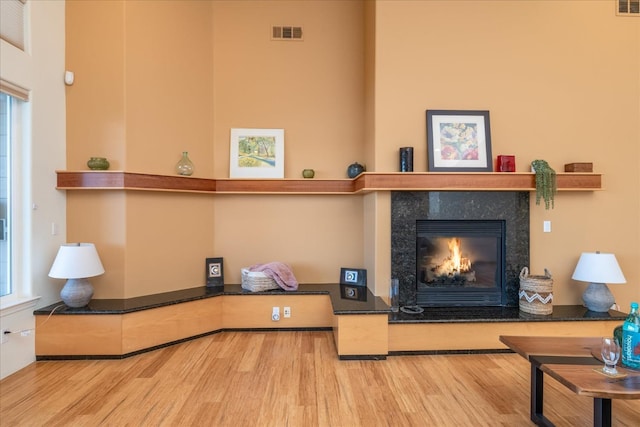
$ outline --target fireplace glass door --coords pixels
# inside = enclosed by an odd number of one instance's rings
[[[503,306],[505,297],[503,290],[505,279],[505,220],[418,220],[416,224],[416,269],[418,306]]]

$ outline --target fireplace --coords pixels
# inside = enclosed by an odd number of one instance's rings
[[[501,306],[506,304],[503,288],[505,280],[505,220],[418,220],[416,226],[416,253],[417,305],[425,307],[430,306]]]
[[[398,278],[400,283],[400,305],[441,306],[449,307],[464,306],[476,307],[483,306],[518,307],[519,273],[524,266],[529,266],[529,193],[500,191],[476,192],[450,191],[446,192],[424,191],[391,191],[391,277]],[[476,280],[482,275],[482,282],[474,284],[456,282],[448,283],[443,279],[438,283],[427,284],[423,279],[423,267],[419,266],[418,258],[429,257],[428,247],[432,244],[418,238],[418,234],[435,235],[431,228],[423,229],[425,224],[453,225],[453,230],[435,230],[442,236],[433,238],[447,241],[457,237],[462,245],[462,252],[472,249],[470,245],[479,245],[496,256],[494,260],[484,255],[483,261],[488,265],[476,264]],[[491,281],[487,276],[493,276],[495,280]],[[444,294],[436,297],[436,293]]]

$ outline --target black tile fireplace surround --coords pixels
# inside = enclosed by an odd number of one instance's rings
[[[506,225],[505,247],[505,284],[503,288],[504,295],[502,307],[518,307],[519,275],[522,268],[529,265],[529,192],[471,192],[449,191],[444,192],[424,191],[392,191],[391,199],[391,276],[400,279],[400,306],[417,305],[416,266],[416,220],[504,220]]]

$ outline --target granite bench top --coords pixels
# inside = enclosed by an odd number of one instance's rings
[[[390,308],[381,298],[374,295],[366,288],[361,288],[366,292],[361,300],[357,300],[343,297],[340,284],[301,284],[297,291],[287,291],[280,289],[256,292],[247,291],[239,285],[231,285],[205,287],[205,286],[138,297],[123,299],[92,299],[87,306],[79,308],[66,307],[61,301],[33,311],[35,315],[49,315],[53,311],[54,315],[123,314],[225,295],[261,296],[268,295],[330,295],[334,315],[381,314],[390,313]]]
[[[125,299],[92,299],[87,306],[80,308],[71,308],[60,302],[35,310],[34,315],[61,315],[84,315],[88,314],[103,315],[123,314],[225,295],[259,296],[270,295],[329,295],[332,304],[334,315],[346,315],[389,314],[389,324],[434,323],[513,322],[546,322],[615,320],[624,321],[628,314],[612,310],[605,313],[592,312],[580,305],[555,305],[551,315],[533,315],[520,311],[518,307],[425,307],[423,313],[413,314],[400,312],[392,313],[388,305],[379,297],[372,294],[368,288],[362,288],[365,292],[359,300],[345,297],[340,284],[301,284],[297,291],[285,291],[281,289],[257,292],[253,292],[242,289],[240,284],[210,287],[199,287]]]

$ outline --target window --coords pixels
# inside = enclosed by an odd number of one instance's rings
[[[14,285],[15,260],[12,254],[16,253],[16,239],[21,235],[18,222],[15,215],[19,194],[16,190],[16,186],[19,182],[13,167],[17,160],[16,155],[20,147],[20,140],[22,121],[22,106],[27,104],[29,94],[27,90],[0,79],[0,298],[17,297]]]
[[[11,272],[11,235],[10,231],[11,223],[11,168],[12,114],[12,105],[14,98],[4,93],[0,93],[0,296],[5,296],[12,293]]]
[[[22,107],[29,101],[30,91],[16,83],[6,80],[7,76],[1,75],[0,80],[0,307],[4,307],[6,302],[14,300],[23,293],[16,285],[16,256],[20,247],[19,243],[23,232],[16,209],[19,205],[22,191],[20,190],[21,178],[15,174],[16,170],[13,166],[20,158],[19,151],[25,148],[20,141],[23,133]],[[6,43],[10,44],[25,52],[27,37],[28,7],[27,0],[0,0],[0,43],[3,49],[8,49]]]

